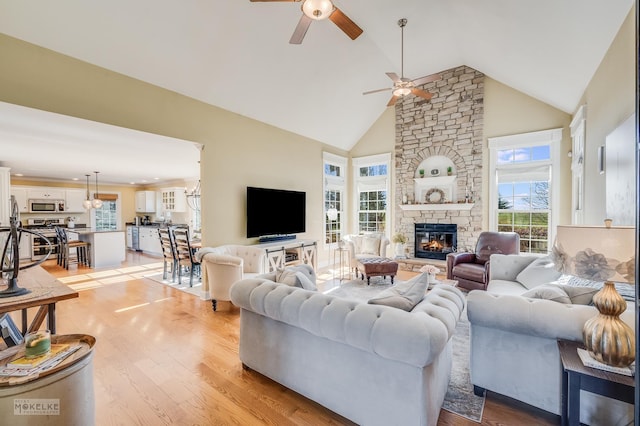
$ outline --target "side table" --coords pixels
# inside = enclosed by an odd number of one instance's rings
[[[582,344],[574,341],[558,340],[558,344],[562,365],[562,399],[561,422],[562,426],[568,426],[580,425],[580,391],[582,390],[633,404],[634,400],[635,386],[633,377],[618,374],[584,366],[577,353],[577,348],[585,348]]]
[[[333,253],[333,260],[334,280],[336,277],[335,271],[336,269],[336,255],[338,255],[338,261],[337,265],[339,269],[339,280],[341,281],[345,279],[344,269],[345,259],[347,264],[347,279],[351,279],[351,260],[349,254],[349,249],[342,247],[336,247]]]

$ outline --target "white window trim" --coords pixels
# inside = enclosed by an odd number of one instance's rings
[[[116,194],[118,198],[117,197],[116,204],[116,229],[118,230],[122,229],[122,222],[121,218],[122,214],[122,196],[121,192],[115,192],[101,191],[101,193],[108,194]],[[92,224],[92,228],[96,229],[96,218],[95,209],[91,209],[89,213],[90,213],[90,223]]]
[[[352,206],[353,216],[352,220],[353,226],[351,233],[357,234],[359,231],[358,223],[359,201],[359,189],[380,188],[386,189],[387,197],[387,201],[385,219],[385,235],[389,237],[391,217],[391,192],[390,188],[391,160],[391,153],[380,154],[362,157],[352,158],[353,194],[354,194]],[[377,165],[384,164],[387,166],[387,175],[383,176],[359,177],[359,169],[362,167]]]
[[[347,234],[345,227],[345,222],[346,214],[345,209],[346,205],[347,191],[346,178],[348,162],[347,158],[327,152],[323,152],[323,164],[322,171],[323,183],[322,200],[321,204],[324,210],[325,202],[325,195],[326,191],[341,191],[342,201],[342,209],[340,216],[340,229],[343,236]],[[328,176],[324,174],[324,167],[327,163],[339,166],[343,172],[343,175],[339,177],[333,176]],[[329,251],[331,247],[331,244],[326,244],[326,240],[327,218],[326,211],[323,211],[323,232],[322,241],[324,250]]]
[[[578,110],[570,124],[572,143],[572,160],[571,164],[572,178],[572,224],[576,225],[584,223],[584,149],[586,128],[587,110],[587,105],[582,105]]]
[[[555,239],[556,227],[559,222],[560,188],[560,177],[561,163],[560,158],[561,152],[560,150],[562,138],[562,128],[525,133],[492,138],[488,138],[489,158],[489,226],[490,230],[497,231],[497,216],[495,213],[498,208],[497,185],[497,151],[505,149],[546,145],[550,145],[551,165],[551,175],[550,196],[551,202],[549,232],[549,249]],[[549,164],[549,162],[540,162],[540,164]]]

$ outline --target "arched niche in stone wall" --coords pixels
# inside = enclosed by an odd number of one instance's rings
[[[421,177],[419,170],[424,170],[424,177],[432,177],[439,176],[456,175],[456,167],[453,161],[449,157],[442,155],[434,155],[426,158],[419,164],[415,172],[415,178]],[[451,173],[449,173],[449,168],[451,169]]]

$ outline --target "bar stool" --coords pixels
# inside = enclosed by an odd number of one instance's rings
[[[69,269],[69,264],[74,260],[78,265],[91,266],[90,246],[89,242],[74,240],[70,241],[65,230],[59,227],[55,227],[56,233],[58,237],[59,245],[58,264],[66,269]],[[70,250],[75,249],[76,253],[75,259],[70,256]]]

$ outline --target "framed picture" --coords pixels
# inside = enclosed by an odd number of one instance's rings
[[[7,346],[8,347],[18,345],[22,343],[24,339],[21,333],[12,319],[8,314],[3,314],[0,318],[0,330],[2,334],[2,338]]]

